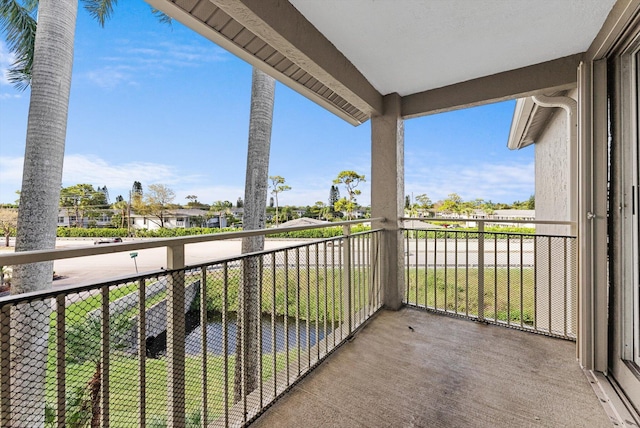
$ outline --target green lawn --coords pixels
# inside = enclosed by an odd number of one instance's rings
[[[271,314],[275,310],[276,315],[298,316],[301,320],[320,321],[339,321],[344,315],[341,309],[345,303],[346,296],[342,291],[344,287],[343,271],[339,269],[327,268],[276,269],[274,278],[273,270],[266,266],[263,270],[261,294],[261,306],[263,314]],[[352,311],[357,312],[367,304],[369,296],[369,274],[371,269],[364,266],[351,271],[351,289]],[[223,298],[225,279],[222,271],[217,271],[207,276],[207,312],[218,313],[224,312]],[[227,311],[236,312],[238,307],[238,291],[241,278],[241,269],[235,268],[227,271]]]
[[[274,309],[277,315],[298,316],[300,320],[339,322],[343,315],[341,309],[346,297],[341,293],[342,273],[339,269],[292,269],[276,268],[275,275],[271,269],[264,268],[262,280],[262,311],[270,315]],[[84,401],[86,407],[90,402],[86,387],[96,372],[96,352],[99,356],[99,320],[89,321],[88,312],[100,307],[103,298],[99,293],[68,305],[66,311],[67,350],[66,385],[68,423],[73,415],[89,413],[78,411]],[[114,426],[138,426],[139,392],[139,363],[137,357],[112,348],[110,359],[110,420]],[[146,405],[148,426],[165,426],[167,406],[167,370],[165,358],[155,359],[147,358],[146,363]],[[224,357],[209,354],[207,364],[207,383],[209,418],[214,419],[222,413],[224,402]],[[199,413],[202,407],[202,378],[201,357],[186,356],[186,393],[187,413],[193,421],[199,420]],[[207,275],[207,308],[212,315],[222,311],[222,298],[225,281],[220,270]],[[51,331],[49,345],[47,377],[47,402],[50,409],[54,409],[55,395],[55,339],[56,315],[53,311],[51,318]],[[368,294],[368,268],[361,267],[352,273],[352,306],[356,312],[365,305]],[[240,269],[229,269],[227,278],[228,312],[236,312],[238,305],[238,288],[241,275]],[[137,292],[138,284],[132,283],[110,290],[109,299],[110,303],[130,293]],[[70,331],[91,324],[82,333],[87,340],[73,351]],[[296,349],[290,349],[288,359],[284,352],[277,354],[276,361],[277,371],[283,370],[287,361],[293,362],[297,354]],[[273,356],[266,353],[263,357],[263,379],[270,379],[273,375]],[[228,376],[229,394],[233,394],[235,356],[228,356]],[[112,347],[116,348],[118,332],[116,326],[117,320],[122,317],[112,317]],[[165,293],[161,293],[147,302],[147,306],[162,299]],[[134,309],[123,314],[125,318],[135,314]],[[79,352],[86,354],[78,358],[70,354]],[[198,275],[189,277],[188,282],[198,279]]]
[[[124,427],[139,427],[139,371],[137,358],[120,353],[113,353],[110,357],[110,421],[113,426]],[[167,370],[166,359],[146,359],[146,414],[148,423],[155,422],[157,426],[166,426],[161,422],[166,421],[167,403]],[[220,416],[224,409],[224,357],[210,353],[207,357],[207,398],[209,418],[211,421]],[[194,419],[203,407],[202,394],[202,356],[186,357],[185,366],[187,414]],[[67,381],[66,390],[69,398],[75,390],[85,388],[95,371],[95,364],[91,362],[80,364],[68,364],[66,369],[67,373]],[[54,367],[50,360],[47,379],[47,402],[51,408],[55,400],[55,382]],[[230,406],[233,402],[233,384],[235,365],[235,356],[228,356],[228,389]],[[262,374],[264,381],[273,377],[273,355],[263,355],[263,369]],[[276,355],[276,369],[279,373],[285,368],[286,356],[283,352]],[[293,350],[289,354],[289,361],[293,361],[297,354]]]
[[[478,280],[479,270],[475,268],[449,268],[407,268],[406,286],[405,291],[407,300],[410,304],[425,305],[425,300],[428,307],[475,316],[478,316]],[[535,314],[535,295],[534,268],[521,269],[517,268],[489,268],[484,270],[484,314],[485,318],[526,324],[533,325]]]

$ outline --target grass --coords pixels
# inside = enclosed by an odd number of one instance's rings
[[[263,313],[270,314],[275,310],[276,315],[298,316],[301,320],[320,321],[339,321],[343,315],[341,308],[345,302],[343,270],[330,268],[309,268],[291,269],[277,268],[275,272],[269,267],[264,267],[261,285],[261,309]],[[207,312],[221,313],[225,310],[223,300],[225,281],[227,286],[227,311],[236,312],[238,308],[239,287],[242,276],[241,268],[228,269],[226,278],[221,270],[207,276]],[[368,278],[371,268],[362,267],[351,271],[352,311],[356,312],[364,307],[369,298]]]
[[[269,314],[296,316],[301,320],[325,322],[340,321],[343,317],[342,309],[346,296],[342,294],[343,270],[335,268],[278,268],[274,271],[266,266],[263,270],[261,285],[262,311]],[[139,361],[135,355],[112,349],[110,356],[110,421],[115,426],[137,426],[139,403]],[[165,358],[156,359],[146,358],[146,413],[149,426],[166,426],[167,392],[167,364]],[[221,271],[208,272],[207,281],[207,308],[211,315],[223,311],[223,290],[226,282],[228,300],[227,311],[237,312],[240,280],[243,272],[238,268],[228,269],[226,281]],[[220,415],[224,407],[224,356],[209,354],[207,364],[207,378],[208,404],[210,420]],[[185,366],[187,415],[195,421],[202,407],[202,356],[189,356],[185,357]],[[86,399],[86,387],[96,371],[96,362],[90,360],[82,362],[66,361],[66,391],[68,404],[72,402],[76,391]],[[102,305],[102,295],[97,293],[67,306],[65,314],[67,331],[82,322],[86,322],[89,313]],[[55,342],[56,312],[51,315],[46,389],[48,405],[52,408],[55,402],[56,356]],[[351,277],[352,289],[351,297],[353,310],[357,311],[364,306],[369,294],[368,285],[369,268],[362,267],[353,270]],[[138,283],[130,283],[110,290],[108,301],[112,302],[128,294],[138,292]],[[276,371],[282,370],[288,361],[293,362],[297,355],[296,349],[292,347],[288,357],[282,352],[276,355]],[[273,377],[273,355],[263,354],[263,380]],[[233,395],[233,380],[236,360],[231,354],[228,358],[228,389]],[[161,300],[167,295],[163,291],[147,301],[147,308]],[[86,337],[86,341],[99,341],[99,332]],[[136,313],[138,309],[134,308],[122,315],[127,317]],[[188,282],[198,279],[196,274]]]
[[[479,270],[475,268],[450,268],[413,268],[407,270],[407,286],[405,290],[407,300],[410,304],[425,305],[436,309],[476,316],[478,315],[478,288]],[[534,268],[495,268],[484,270],[484,314],[485,318],[533,325],[535,314],[535,293]]]
[[[139,427],[139,371],[137,358],[121,353],[113,353],[110,357],[110,421],[113,426],[124,427]],[[167,360],[163,359],[146,359],[146,377],[145,392],[147,421],[166,427],[167,397]],[[224,356],[209,354],[207,358],[207,404],[210,422],[222,415],[224,408]],[[185,358],[185,372],[186,386],[185,391],[186,413],[192,417],[202,410],[202,356]],[[95,371],[95,365],[89,361],[82,364],[68,364],[67,369],[67,380],[66,389],[67,393],[85,387]],[[47,385],[47,401],[51,406],[55,401],[55,377],[54,366],[48,368]],[[228,391],[230,405],[233,401],[233,387],[235,364],[235,357],[231,355],[228,358]],[[273,377],[273,355],[263,355],[263,381]],[[286,356],[283,352],[276,355],[276,371],[280,372],[285,368]],[[291,351],[289,355],[289,361],[293,361],[297,353]]]

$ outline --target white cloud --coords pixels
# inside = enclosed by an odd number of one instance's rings
[[[161,183],[170,186],[178,184],[193,183],[199,180],[199,176],[182,174],[171,165],[146,162],[130,162],[119,164],[111,164],[97,156],[75,155],[67,155],[64,160],[63,181],[64,186],[80,183],[90,183],[98,185],[106,185],[111,188],[129,189],[134,181],[139,181],[146,185],[156,183]]]
[[[215,184],[210,186],[202,185],[196,185],[192,187],[185,188],[184,190],[176,192],[176,196],[175,203],[185,204],[189,201],[185,199],[187,195],[196,195],[201,203],[210,204],[215,201],[219,200],[232,202],[235,206],[238,197],[242,197],[244,199],[244,186],[220,185]]]
[[[84,78],[103,88],[111,89],[122,84],[132,85],[150,75],[157,76],[177,68],[196,67],[208,63],[227,60],[230,56],[226,51],[210,43],[194,44],[181,44],[164,41],[156,43],[145,41],[145,45],[132,47],[129,40],[116,40],[115,55],[106,56],[96,59],[94,63],[105,64],[86,72],[78,74]]]
[[[181,192],[183,188],[190,193],[189,188],[202,181],[202,177],[192,174],[186,174],[178,170],[174,166],[170,165],[146,162],[129,162],[117,164],[113,164],[95,156],[73,154],[65,156],[63,172],[63,186],[68,186],[80,183],[88,183],[97,186],[107,186],[113,199],[119,194],[126,195],[134,181],[140,181],[145,187],[150,184],[161,183],[173,188],[177,192]],[[0,157],[0,202],[12,202],[15,198],[13,193],[21,187],[23,157]]]
[[[244,198],[244,183],[231,184],[209,183],[214,180],[201,175],[181,171],[173,165],[147,162],[129,162],[114,164],[96,156],[74,154],[65,156],[63,178],[63,187],[79,183],[88,183],[98,186],[107,185],[112,199],[119,194],[126,196],[134,181],[140,181],[146,188],[149,184],[160,183],[169,186],[176,192],[176,203],[186,203],[185,197],[193,193],[202,203],[210,203],[217,200],[227,200],[235,203],[238,197]],[[405,179],[405,190],[408,195],[425,193],[434,201],[446,198],[449,193],[457,193],[465,200],[479,198],[500,202],[511,202],[528,198],[534,191],[534,162],[505,162],[501,163],[486,163],[475,166],[463,165],[432,165],[408,172]],[[327,202],[333,175],[320,176],[315,175],[292,177],[286,181],[293,189],[279,195],[280,205],[312,205],[317,201]],[[14,202],[15,192],[21,186],[23,157],[0,157],[0,202]],[[363,205],[370,205],[370,175],[359,187],[362,192],[357,201]]]
[[[406,175],[405,190],[409,193],[418,194],[425,193],[434,201],[446,198],[449,193],[456,193],[466,200],[480,198],[497,202],[512,202],[517,199],[524,200],[534,193],[535,176],[534,161],[528,161],[521,163],[514,162],[492,163],[484,163],[473,166],[469,165],[437,164],[419,168],[412,168],[412,172]]]
[[[134,68],[130,66],[124,65],[113,66],[109,65],[86,73],[84,76],[97,85],[103,88],[110,89],[118,86],[123,83],[131,84],[135,84],[134,77],[136,73]]]
[[[8,70],[15,61],[15,55],[11,52],[9,50],[6,44],[3,40],[0,40],[0,85],[10,85],[8,78]]]
[[[19,190],[21,186],[23,163],[23,157],[12,157],[0,156],[0,202],[9,203],[13,203],[17,198],[15,191]]]
[[[8,71],[15,61],[15,55],[11,52],[9,50],[6,44],[3,40],[0,40],[0,91],[0,100],[18,99],[22,97],[22,93],[13,88],[13,84],[9,82],[8,75]]]

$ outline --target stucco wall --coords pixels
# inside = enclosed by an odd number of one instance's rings
[[[570,156],[570,149],[567,132],[567,113],[560,108],[556,108],[546,128],[535,143],[535,207],[537,220],[571,220],[570,205],[571,197],[575,198],[576,194],[570,190],[572,163]],[[535,228],[538,234],[564,235],[571,235],[571,226],[547,225],[539,225]],[[568,95],[575,99],[576,91],[574,90]]]
[[[571,198],[577,198],[577,189],[571,189],[572,173],[576,173],[575,165],[576,159],[571,159],[571,150],[567,127],[568,115],[563,109],[554,108],[554,112],[545,129],[535,142],[535,202],[536,220],[560,220],[564,221],[575,220],[571,218]],[[576,322],[576,271],[575,261],[576,253],[575,242],[568,241],[565,253],[564,240],[556,238],[539,238],[536,259],[536,315],[538,328],[547,329],[551,332],[562,334],[566,333],[575,334]],[[572,226],[560,225],[536,225],[536,234],[541,235],[557,235],[568,236],[572,235]],[[578,93],[574,90],[567,95],[575,99]],[[548,249],[549,241],[552,245],[551,255]],[[567,314],[565,318],[565,307]]]

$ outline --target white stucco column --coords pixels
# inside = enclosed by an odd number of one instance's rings
[[[400,308],[402,304],[404,288],[404,261],[403,244],[400,218],[403,216],[404,196],[404,131],[403,120],[401,116],[401,97],[395,93],[384,96],[384,111],[382,115],[373,116],[371,120],[372,148],[371,189],[372,217],[384,217],[386,222],[373,224],[374,228],[384,228],[381,244],[381,282],[383,293],[383,303],[386,308],[396,310]]]

